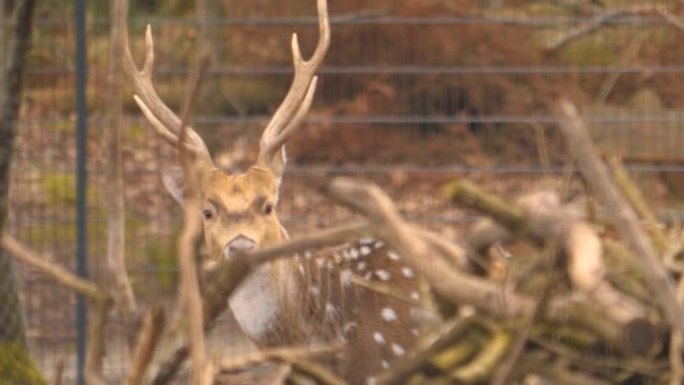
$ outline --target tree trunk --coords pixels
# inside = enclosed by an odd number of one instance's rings
[[[0,109],[0,236],[4,228],[8,212],[9,171],[17,129],[22,86],[22,81],[26,57],[29,47],[34,6],[34,0],[23,0],[16,3],[14,9],[14,37],[4,70],[4,82],[2,91]],[[0,385],[25,385],[44,384],[45,380],[35,367],[28,351],[21,306],[18,295],[18,288],[12,258],[0,249],[0,321]]]

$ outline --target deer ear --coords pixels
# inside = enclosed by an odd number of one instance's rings
[[[184,173],[181,167],[174,166],[172,167],[164,167],[161,172],[163,184],[176,201],[182,206],[184,206],[186,187],[186,183]]]

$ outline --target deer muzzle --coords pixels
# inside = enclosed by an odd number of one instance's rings
[[[240,252],[246,252],[256,248],[256,242],[249,238],[243,235],[238,235],[227,243],[223,251],[224,258],[228,258]]]

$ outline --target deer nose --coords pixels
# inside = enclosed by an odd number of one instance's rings
[[[227,258],[239,252],[243,252],[251,250],[256,247],[256,243],[252,240],[242,235],[238,235],[226,244],[224,251],[224,258]]]

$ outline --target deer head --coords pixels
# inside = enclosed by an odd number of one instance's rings
[[[183,205],[186,186],[190,183],[197,187],[202,206],[203,230],[206,250],[212,258],[229,257],[232,253],[279,242],[284,234],[276,215],[279,189],[286,163],[285,143],[297,128],[310,108],[315,92],[317,79],[315,75],[328,49],[330,41],[330,32],[326,0],[317,0],[320,37],[316,48],[310,60],[304,60],[300,51],[297,35],[293,34],[291,43],[295,73],[290,89],[263,132],[260,142],[258,160],[246,172],[239,174],[229,174],[219,169],[214,163],[203,140],[191,127],[187,127],[183,143],[179,143],[181,119],[166,106],[155,91],[152,80],[154,56],[151,28],[147,27],[145,39],[145,60],[141,70],[134,63],[130,50],[125,20],[127,13],[127,1],[121,21],[125,51],[123,55],[124,71],[134,87],[136,102],[150,123],[165,140],[175,146],[183,145],[192,163],[192,174],[186,177],[179,167],[167,168],[163,173],[164,185],[178,202]]]

